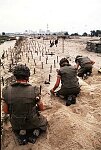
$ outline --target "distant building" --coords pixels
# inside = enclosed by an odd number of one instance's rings
[[[50,34],[50,32],[48,24],[47,23],[47,27],[46,34]]]
[[[46,34],[50,34],[50,30],[48,30],[47,29]]]
[[[44,35],[45,33],[46,32],[41,29],[39,29],[39,34],[40,34]]]

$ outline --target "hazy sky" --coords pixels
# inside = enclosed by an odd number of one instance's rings
[[[0,0],[0,33],[4,31],[5,32],[23,32],[26,30],[40,31],[38,30],[41,29],[47,31],[47,25],[48,23],[49,30],[54,32],[55,31],[68,31],[69,34],[76,32],[80,33],[81,35],[85,30],[88,34],[92,30],[97,30],[97,29],[101,30],[101,0]]]

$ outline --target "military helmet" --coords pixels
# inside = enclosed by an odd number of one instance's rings
[[[63,58],[59,61],[61,62],[59,63],[61,67],[69,64],[69,60],[68,62],[67,58]]]
[[[18,64],[14,69],[13,73],[15,77],[19,77],[17,76],[22,77],[29,77],[30,75],[30,70],[26,65]]]
[[[82,57],[81,55],[77,55],[75,59],[75,63],[77,63],[77,60]]]

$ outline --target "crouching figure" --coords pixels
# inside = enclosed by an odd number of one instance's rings
[[[69,62],[66,58],[62,58],[60,61],[60,70],[57,70],[57,80],[54,86],[50,91],[53,95],[55,92],[55,91],[58,87],[60,83],[61,80],[61,88],[60,90],[56,92],[56,96],[61,96],[59,97],[63,96],[66,101],[66,106],[68,106],[72,104],[75,104],[76,102],[76,98],[80,91],[80,88],[77,76],[77,69],[69,64]]]
[[[10,120],[12,127],[12,129],[15,134],[20,145],[24,145],[28,143],[28,142],[35,143],[35,142],[37,138],[42,132],[46,131],[47,127],[47,119],[38,112],[44,110],[43,104],[40,99],[40,88],[39,88],[36,86],[32,86],[32,85],[28,83],[30,74],[30,71],[28,67],[24,65],[17,65],[14,70],[13,73],[16,78],[16,82],[6,87],[2,90],[2,95],[4,100],[4,104],[3,108],[4,112],[9,114],[10,116]]]
[[[90,59],[90,58],[78,55],[79,56],[76,56],[75,60],[77,71],[78,69],[78,76],[84,78],[82,79],[86,79],[89,75],[90,76],[92,72],[93,65],[95,62]]]

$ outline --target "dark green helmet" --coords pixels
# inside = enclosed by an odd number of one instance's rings
[[[15,77],[29,77],[30,75],[30,70],[26,65],[18,64],[14,69],[13,73]]]
[[[78,59],[82,57],[81,55],[77,55],[75,59],[75,63],[77,63]]]
[[[59,61],[61,62],[59,63],[61,67],[62,67],[69,64],[69,60],[68,62],[67,58],[63,58]]]

